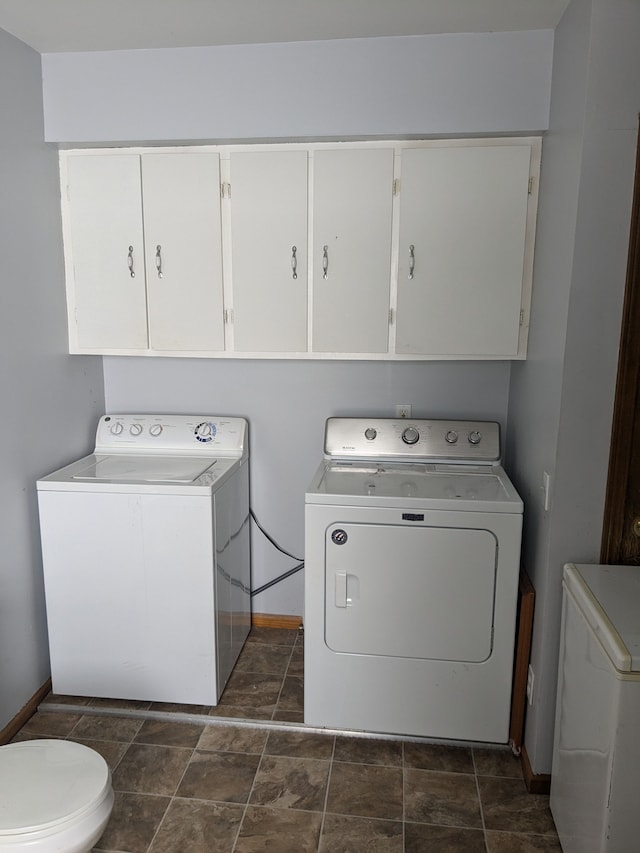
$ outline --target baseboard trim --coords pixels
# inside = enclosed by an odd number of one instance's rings
[[[251,623],[253,627],[281,628],[293,630],[298,630],[302,624],[302,620],[300,616],[295,616],[270,614],[253,613]]]
[[[41,701],[51,690],[51,679],[48,679],[36,692],[4,728],[0,732],[0,745],[4,745],[10,741],[33,715],[36,711]]]
[[[523,744],[521,752],[521,757],[524,780],[528,791],[532,794],[539,794],[548,795],[550,792],[551,774],[534,774],[531,765],[526,748]]]

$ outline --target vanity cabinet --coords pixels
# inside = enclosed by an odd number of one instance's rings
[[[526,357],[541,146],[539,138],[525,138],[262,144],[64,151],[60,153],[70,352],[237,358],[371,359],[520,359]]]
[[[170,351],[222,351],[224,347],[221,229],[219,189],[219,154],[211,153],[86,154],[65,157],[62,173],[63,195],[68,201],[64,223],[70,342],[71,352]]]

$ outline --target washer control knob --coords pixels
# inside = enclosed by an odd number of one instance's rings
[[[364,434],[366,439],[370,441],[374,440],[377,436],[377,432],[375,428],[367,428]]]
[[[468,439],[469,443],[473,445],[478,445],[482,439],[482,435],[479,431],[475,430],[469,434]]]
[[[149,429],[150,436],[151,435],[155,437],[159,436],[162,432],[163,428],[161,424],[153,424]]]
[[[407,427],[402,434],[402,438],[403,442],[409,445],[414,445],[419,441],[420,435],[418,431],[415,427]]]
[[[197,441],[203,443],[209,443],[215,440],[217,432],[217,427],[213,422],[207,421],[203,421],[196,426],[194,430],[194,435]]]
[[[130,434],[134,436],[138,436],[143,432],[143,428],[141,424],[135,423],[131,425],[130,430]]]
[[[124,428],[122,423],[120,422],[116,422],[111,426],[110,431],[112,434],[117,436],[121,434],[122,433]]]
[[[448,444],[456,444],[458,440],[458,433],[454,430],[449,430],[445,435],[445,439]]]

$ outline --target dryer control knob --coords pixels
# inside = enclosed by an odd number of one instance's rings
[[[479,444],[482,438],[482,434],[479,431],[475,430],[469,434],[468,439],[469,443],[473,445]]]
[[[113,435],[120,435],[123,431],[124,428],[122,423],[120,422],[116,422],[111,426],[110,431]]]
[[[374,440],[377,436],[377,432],[375,428],[367,428],[364,434],[366,439],[370,441]]]
[[[402,439],[405,444],[411,445],[415,444],[419,441],[420,435],[418,431],[415,427],[407,427],[402,434]]]
[[[129,430],[131,435],[136,436],[140,435],[143,431],[143,428],[141,424],[135,423],[131,425],[130,430]]]
[[[162,425],[160,424],[154,424],[149,428],[149,432],[152,436],[156,437],[160,435],[162,433],[163,429]]]
[[[454,430],[449,430],[445,435],[445,439],[448,444],[456,444],[458,440],[458,433]]]

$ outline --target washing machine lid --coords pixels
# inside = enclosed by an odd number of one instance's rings
[[[74,481],[87,481],[133,483],[155,483],[159,482],[182,483],[193,483],[206,471],[214,466],[217,460],[189,457],[155,456],[139,456],[122,454],[110,456],[93,455],[87,458],[87,466],[71,476]]]
[[[580,608],[587,622],[598,637],[605,651],[618,671],[640,673],[640,567],[635,566],[584,564],[567,564],[564,569],[564,585]]]
[[[0,749],[0,837],[33,830],[42,830],[73,819],[104,797],[111,785],[110,772],[104,759],[95,751],[83,745],[69,741],[43,739],[10,744]]]
[[[221,486],[246,459],[205,456],[137,455],[128,453],[108,455],[91,454],[37,480],[37,492],[52,491],[76,491],[150,494],[197,495],[210,496],[213,491]]]
[[[474,511],[522,513],[524,505],[501,466],[447,464],[344,461],[329,460],[322,463],[307,493],[307,503],[337,503],[345,505],[381,505]]]

